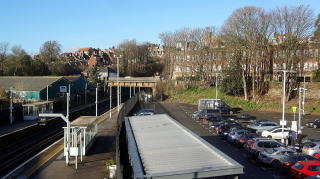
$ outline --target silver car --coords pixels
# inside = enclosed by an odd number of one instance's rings
[[[256,131],[257,134],[262,133],[262,131],[268,130],[273,128],[275,127],[279,127],[279,125],[277,123],[273,122],[263,122],[261,123],[249,125],[246,127],[248,128]]]
[[[308,143],[304,145],[302,149],[302,153],[313,156],[315,153],[319,153],[320,151],[320,142],[310,142],[312,143]]]
[[[261,139],[263,140],[259,140],[253,143],[250,151],[251,154],[257,157],[259,156],[259,153],[272,148],[280,148],[285,146],[281,143],[275,140]]]
[[[279,167],[281,164],[280,160],[283,156],[295,153],[297,152],[294,149],[290,148],[281,147],[279,148],[269,148],[264,151],[260,152],[258,158],[259,161],[266,164],[270,164],[274,167]]]

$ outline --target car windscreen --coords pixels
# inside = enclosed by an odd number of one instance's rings
[[[316,146],[316,144],[314,143],[307,143],[303,146],[306,148],[312,148]]]
[[[291,167],[295,168],[299,170],[303,169],[304,165],[303,165],[299,163],[296,163]]]

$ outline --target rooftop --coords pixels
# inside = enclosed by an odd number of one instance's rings
[[[14,90],[19,91],[40,91],[45,88],[46,88],[47,85],[50,85],[55,82],[61,79],[63,77],[59,76],[4,76],[0,77],[0,87],[1,87],[8,90],[10,87],[14,87]]]
[[[244,170],[242,166],[186,128],[165,114],[158,114],[160,115],[146,116],[133,116],[126,119],[126,126],[129,144],[129,152],[131,154],[131,163],[135,163],[134,171],[137,178],[187,174],[193,174],[197,173],[197,177],[206,177],[232,175],[242,174]],[[132,141],[136,143],[136,145],[132,145]],[[138,174],[146,176],[137,176]]]

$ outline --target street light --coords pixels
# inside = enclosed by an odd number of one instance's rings
[[[13,107],[13,98],[12,89],[15,87],[10,87],[10,108],[9,106],[10,114],[10,125],[12,125],[14,121],[13,114],[12,115],[13,111],[12,113]]]
[[[301,125],[301,110],[302,112],[301,105],[301,94],[302,90],[304,92],[308,89],[302,88],[298,87],[300,88],[296,88],[293,90],[297,90],[299,94],[299,105],[298,109],[299,107],[298,114],[298,134],[302,135],[300,134],[302,134]]]
[[[285,91],[286,87],[284,86],[286,86],[285,81],[286,83],[286,73],[295,73],[295,71],[291,70],[275,70],[276,73],[276,71],[283,72],[283,89],[282,104],[282,121],[281,119],[280,124],[282,127],[282,135],[281,142],[284,143],[284,126],[286,125],[285,116],[285,99],[286,95]]]
[[[66,158],[66,162],[67,166],[69,164],[70,148],[70,129],[69,112],[69,101],[70,95],[71,94],[67,93],[67,113],[65,117],[63,114],[59,113],[41,113],[40,112],[39,117],[45,117],[43,118],[50,117],[59,117],[63,119],[67,124],[67,132],[65,138],[66,136],[67,151]]]
[[[117,110],[119,113],[120,108],[119,110],[120,101],[119,86],[119,56],[116,56],[117,60]]]

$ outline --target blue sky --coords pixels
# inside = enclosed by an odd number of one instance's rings
[[[156,43],[160,43],[158,36],[160,32],[173,31],[185,27],[200,27],[213,26],[220,27],[235,9],[245,6],[254,6],[261,7],[267,10],[285,5],[289,6],[308,5],[314,10],[315,14],[320,14],[320,0],[0,0],[0,42],[9,42],[10,46],[16,45],[20,45],[29,53],[38,53],[40,47],[46,40],[57,40],[62,46],[63,52],[72,50],[81,47],[95,47],[104,49],[115,46],[124,40],[134,38],[139,42],[143,42],[147,41]]]

